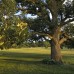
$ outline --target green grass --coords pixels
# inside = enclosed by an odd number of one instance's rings
[[[50,56],[50,51],[48,47],[48,49],[42,48],[20,48],[18,49],[1,50],[3,51],[0,50],[0,74],[74,74],[74,50],[62,50],[63,60],[65,63],[64,65],[50,65],[44,64],[40,61],[43,59],[51,57]]]

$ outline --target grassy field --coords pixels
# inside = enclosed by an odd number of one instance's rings
[[[74,50],[62,50],[62,52],[63,60],[65,64],[63,65],[50,65],[44,64],[40,61],[43,59],[51,57],[50,56],[50,51],[47,47],[47,49],[43,48],[18,48],[20,49],[15,49],[3,50],[1,51],[0,49],[0,74],[74,74]]]

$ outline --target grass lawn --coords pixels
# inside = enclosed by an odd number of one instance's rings
[[[43,59],[51,57],[50,56],[50,51],[47,47],[47,49],[43,48],[18,48],[20,49],[15,49],[3,50],[1,51],[0,49],[0,74],[74,74],[74,50],[62,50],[63,61],[66,63],[63,65],[50,65],[44,64],[40,61]]]

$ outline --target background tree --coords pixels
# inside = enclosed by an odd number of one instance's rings
[[[1,5],[0,10],[0,47],[1,49],[5,48],[9,48],[13,46],[15,43],[18,47],[19,44],[20,46],[21,42],[22,44],[25,39],[27,31],[27,23],[24,21],[23,23],[22,19],[18,18],[20,17],[18,16],[13,15],[16,13],[17,9],[16,5],[17,7],[15,0],[10,0],[12,1],[8,0],[1,0],[0,7]]]

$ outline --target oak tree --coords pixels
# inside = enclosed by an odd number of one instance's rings
[[[51,40],[51,59],[57,62],[62,63],[62,62],[61,48],[60,47],[62,43],[63,43],[68,39],[72,37],[68,32],[66,33],[64,29],[65,27],[69,27],[67,25],[72,22],[74,21],[74,0],[70,1],[72,0],[23,0],[22,5],[23,7],[23,4],[28,8],[26,9],[21,8],[19,9],[23,11],[26,10],[28,11],[26,12],[34,15],[38,15],[38,20],[36,20],[36,24],[32,23],[35,24],[31,26],[33,27],[30,26],[30,29],[33,29],[35,35],[37,32],[37,34],[44,35],[48,36]],[[44,31],[45,27],[47,30],[48,31]]]

